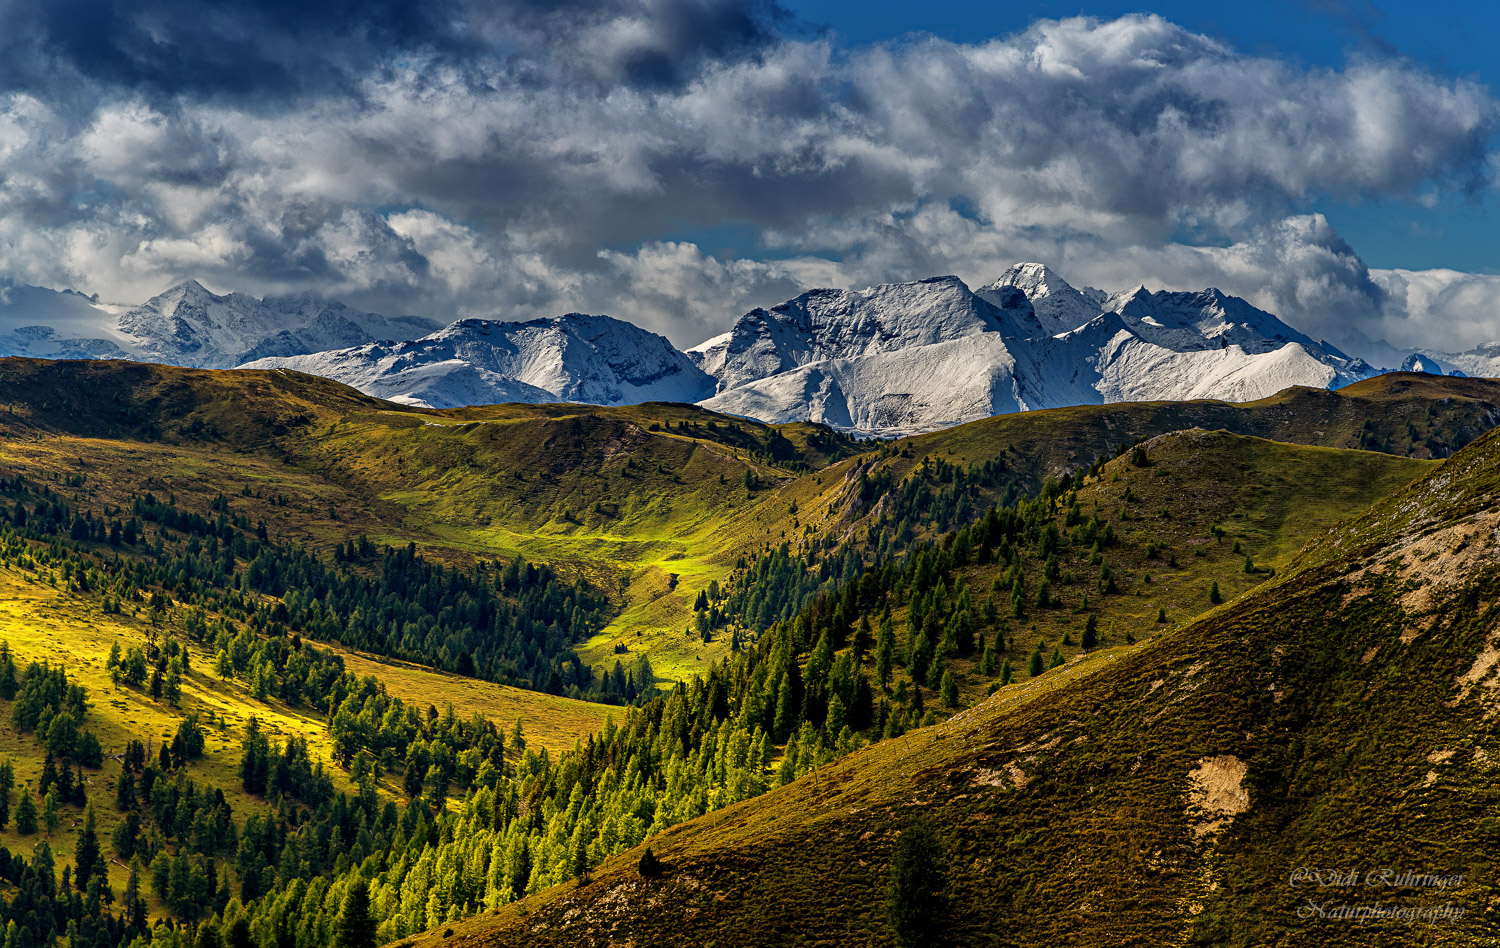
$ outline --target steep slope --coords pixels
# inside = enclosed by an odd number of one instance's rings
[[[985,333],[893,352],[876,352],[857,358],[820,360],[733,388],[699,403],[710,410],[778,423],[806,420],[848,431],[894,435],[942,428],[993,415],[1021,412],[1036,406],[1024,382],[1027,372],[1019,366],[1014,344],[998,333]]]
[[[419,316],[389,317],[356,311],[340,303],[323,301],[312,297],[258,298],[239,293],[217,296],[192,279],[171,288],[119,317],[118,331],[132,339],[139,357],[170,364],[221,369],[257,358],[311,352],[363,343],[379,339],[407,338],[436,329],[438,324]]]
[[[894,842],[919,817],[935,830],[945,900],[927,937],[934,944],[1323,944],[1489,944],[1497,934],[1488,876],[1500,807],[1491,763],[1500,749],[1497,726],[1500,570],[1500,437],[1492,433],[1368,513],[1332,530],[1274,582],[1142,647],[1095,655],[998,694],[946,723],[877,744],[777,790],[674,828],[651,841],[666,872],[644,877],[635,870],[639,849],[606,861],[583,886],[562,886],[409,943],[471,945],[783,943],[893,944],[881,901]]]
[[[316,354],[253,360],[245,368],[289,368],[336,379],[372,395],[416,405],[445,408],[476,404],[566,402],[607,405],[634,404],[650,401],[696,402],[712,393],[713,381],[664,338],[610,317],[571,314],[561,317],[514,323],[467,319],[410,342],[374,344]]]

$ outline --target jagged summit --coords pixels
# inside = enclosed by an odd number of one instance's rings
[[[1047,335],[1055,335],[1073,330],[1087,323],[1101,312],[1099,301],[1091,298],[1072,286],[1048,266],[1038,263],[1019,263],[1009,268],[998,279],[976,291],[977,295],[994,302],[1004,289],[1011,288],[1021,291],[1032,304],[1043,332]]]
[[[384,342],[307,355],[261,359],[248,363],[246,368],[288,368],[337,379],[373,395],[412,404],[440,408],[504,402],[575,402],[614,405],[654,401],[697,402],[713,393],[714,381],[664,338],[612,317],[573,313],[515,323],[466,317],[417,340],[396,343]]]
[[[1336,387],[1374,374],[1369,365],[1324,347],[1247,302],[1212,288],[1198,292],[1153,292],[1142,286],[1114,297],[1077,290],[1044,264],[1024,263],[1009,268],[999,279],[973,293],[956,277],[884,286],[856,292],[822,290],[743,316],[730,332],[698,347],[692,358],[718,381],[718,392],[704,406],[770,421],[813,420],[864,432],[899,433],[924,430],[1004,412],[1125,400],[1205,398],[1254,399],[1293,385]]]
[[[729,332],[690,352],[697,364],[717,380],[720,393],[805,366],[829,360],[846,360],[940,344],[987,332],[1020,339],[1040,331],[1031,307],[1023,298],[1013,298],[1002,307],[978,297],[956,276],[942,276],[914,282],[882,285],[860,290],[814,289],[769,309],[755,309],[741,317]]]
[[[262,357],[305,353],[385,339],[407,338],[434,330],[439,324],[416,316],[390,317],[357,311],[338,302],[325,301],[312,296],[262,299],[239,293],[216,295],[195,280],[187,280],[121,315],[118,329],[133,341],[140,354],[155,361],[198,367],[227,367]]]

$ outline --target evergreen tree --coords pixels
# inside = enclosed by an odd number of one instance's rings
[[[882,688],[886,687],[890,681],[894,665],[895,651],[894,633],[890,616],[884,616],[881,621],[878,628],[876,651],[876,669],[877,679]]]
[[[10,759],[0,762],[0,830],[4,829],[9,825],[10,815],[11,799],[14,783],[14,771]]]
[[[219,930],[213,919],[209,919],[198,926],[196,935],[192,942],[192,948],[223,948],[223,943],[220,937]]]
[[[942,678],[946,671],[946,662],[941,658],[936,658],[929,666],[925,684],[930,690],[937,691],[941,689]]]
[[[180,706],[181,700],[182,665],[179,659],[174,657],[169,664],[167,673],[164,680],[162,693],[166,700],[174,707]]]
[[[660,876],[662,869],[660,862],[648,845],[640,858],[638,865],[638,871],[641,876],[649,878]]]
[[[959,707],[959,693],[956,681],[950,671],[944,671],[941,682],[941,695],[945,707],[952,709]]]
[[[1059,667],[1066,663],[1063,655],[1060,650],[1060,646],[1055,645],[1049,668],[1054,669]]]
[[[30,788],[24,787],[22,793],[16,814],[16,829],[19,834],[28,836],[34,834],[38,827],[38,815],[35,803]]]
[[[225,936],[225,942],[226,948],[254,948],[249,922],[244,915],[239,915],[230,925]]]
[[[1156,620],[1158,624],[1162,624],[1168,621],[1164,607],[1159,607],[1157,618]]]
[[[863,663],[866,654],[875,642],[868,616],[861,616],[852,643],[854,661],[857,665]]]
[[[54,755],[49,751],[45,757],[41,774],[39,779],[37,791],[40,794],[46,794],[58,781],[58,772],[56,767]]]
[[[54,832],[59,824],[60,816],[58,808],[58,799],[55,787],[47,793],[43,802],[43,821],[48,837]]]
[[[93,807],[89,806],[86,812],[84,827],[79,837],[75,859],[76,867],[74,875],[75,884],[80,891],[86,891],[89,883],[96,872],[103,873],[104,869],[95,827],[95,815]]]
[[[1218,604],[1222,602],[1222,598],[1217,581],[1214,581],[1211,586],[1209,594],[1209,601],[1214,604]]]
[[[589,838],[585,831],[585,821],[580,820],[573,833],[570,844],[570,865],[571,873],[576,882],[580,884],[588,878],[590,868],[589,864],[588,847]]]
[[[898,943],[906,948],[933,944],[945,907],[942,891],[944,883],[944,871],[938,840],[925,820],[919,817],[899,835],[893,851],[887,880],[885,904],[887,916]]]
[[[370,901],[367,883],[363,880],[357,880],[350,884],[344,898],[341,911],[336,924],[334,944],[336,948],[374,948],[377,943],[375,923],[370,914]]]
[[[1097,615],[1091,613],[1086,621],[1081,641],[1081,647],[1086,651],[1091,651],[1098,646],[1098,622]]]
[[[1037,677],[1041,675],[1045,669],[1045,658],[1041,642],[1037,642],[1031,655],[1029,661],[1029,673],[1030,677]]]
[[[1007,657],[1002,663],[1000,673],[1000,683],[1002,686],[1009,685],[1013,679],[1013,670],[1010,662]]]
[[[782,678],[779,690],[773,725],[773,738],[778,741],[783,741],[791,734],[799,714],[792,686],[792,674],[789,670]]]

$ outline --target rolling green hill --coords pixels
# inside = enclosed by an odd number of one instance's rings
[[[1500,438],[1489,434],[1413,484],[1324,534],[1270,582],[1194,621],[1129,650],[1101,654],[1000,693],[948,722],[861,750],[787,786],[673,828],[651,842],[666,871],[643,877],[637,848],[603,862],[582,886],[567,885],[413,940],[410,944],[893,944],[882,901],[894,845],[919,819],[931,826],[943,900],[924,944],[1484,945],[1500,934],[1493,906],[1494,843],[1500,808],[1494,777],[1496,687]],[[1347,916],[1375,904],[1419,918]]]
[[[1111,755],[1135,741],[1174,766],[1208,734],[1240,762],[1292,726],[1234,744],[1223,720],[1252,678],[1242,665],[1213,707],[1169,734],[1124,699],[1143,664],[1177,649],[1249,649],[1247,633],[1209,633],[1318,569],[1343,569],[1350,519],[1431,472],[1440,457],[1489,428],[1500,384],[1394,375],[1336,393],[1293,390],[1262,402],[1119,405],[1000,417],[915,439],[859,444],[813,425],[767,426],[680,406],[496,406],[437,412],[394,405],[297,373],[204,372],[129,364],[0,360],[0,628],[24,687],[34,660],[60,665],[88,693],[81,721],[107,752],[101,767],[82,767],[116,896],[126,890],[132,849],[151,916],[242,927],[259,948],[325,945],[351,891],[369,885],[372,920],[391,941],[491,908],[499,925],[464,923],[501,943],[539,918],[585,942],[603,915],[565,880],[596,867],[607,907],[631,904],[642,885],[696,919],[714,916],[694,887],[747,884],[743,908],[717,919],[732,941],[884,940],[880,864],[915,800],[931,799],[938,838],[975,873],[1005,870],[995,915],[948,913],[953,944],[1001,933],[996,919],[1047,943],[1082,939],[1036,906],[1075,885],[1047,874],[1111,815],[1094,788],[1108,786],[1142,822],[1141,846],[1165,840],[1161,797],[1176,771],[1130,768]],[[12,806],[42,779],[51,712],[0,731],[0,757],[14,762]],[[64,801],[52,834],[0,826],[0,843],[19,855],[44,838],[59,865],[78,857],[85,807]],[[1243,923],[1228,903],[1178,918],[1173,929],[1215,940],[1213,917]],[[670,865],[662,880],[635,880],[631,860],[648,838]],[[121,682],[109,666],[111,647],[142,652],[139,679]],[[659,941],[654,921],[617,909],[638,944]],[[0,862],[0,877],[37,899],[36,875]],[[203,737],[201,755],[174,751],[191,719]],[[829,894],[828,906],[789,894],[785,878]],[[950,892],[982,896],[983,879],[955,874]],[[1030,727],[1063,713],[1068,743]],[[1163,695],[1195,691],[1210,673],[1200,668]],[[1164,885],[1168,903],[1219,892]],[[1167,930],[1118,930],[1145,944]],[[671,936],[691,944],[707,930],[686,926]],[[762,857],[780,876],[741,872]],[[633,708],[570,700],[565,694],[598,696]],[[652,699],[662,678],[691,680]],[[1160,915],[1139,881],[1133,899]],[[1074,804],[1039,796],[1052,783]]]
[[[728,636],[705,643],[692,633],[694,599],[712,583],[729,584],[738,565],[787,542],[797,551],[853,543],[901,524],[879,520],[893,506],[882,498],[936,462],[968,469],[989,466],[947,518],[913,518],[912,536],[929,537],[977,516],[1011,490],[1026,493],[1141,438],[1197,426],[1294,443],[1345,448],[1365,447],[1414,458],[1440,457],[1473,439],[1500,417],[1500,383],[1409,374],[1383,376],[1337,392],[1297,388],[1254,403],[1191,402],[1083,407],[1002,416],[869,449],[813,425],[768,426],[683,406],[496,406],[435,412],[381,402],[329,381],[290,372],[212,372],[125,363],[0,359],[0,431],[6,439],[5,468],[58,482],[82,478],[81,502],[123,505],[144,490],[173,494],[182,506],[205,512],[216,496],[250,492],[272,532],[324,547],[362,533],[378,543],[416,543],[431,555],[457,563],[520,556],[583,576],[611,598],[612,621],[584,644],[583,655],[591,664],[610,664],[619,649],[648,654],[661,678],[688,676],[727,654]],[[861,487],[874,481],[878,491],[862,498]]]

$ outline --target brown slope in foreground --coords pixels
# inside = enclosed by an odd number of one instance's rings
[[[1500,440],[1491,434],[1357,520],[1333,529],[1278,580],[1178,631],[1129,652],[1101,653],[998,695],[945,724],[867,749],[779,790],[675,828],[652,842],[669,871],[658,880],[638,876],[635,851],[606,863],[581,887],[564,886],[414,942],[471,946],[893,944],[880,897],[894,838],[918,814],[932,821],[946,855],[948,912],[929,943],[963,945],[1490,945],[1500,933],[1494,904],[1500,824],[1500,738],[1494,717],[1500,698]],[[1337,869],[1359,886],[1323,886],[1298,870]],[[1371,905],[1424,919],[1339,917]]]

